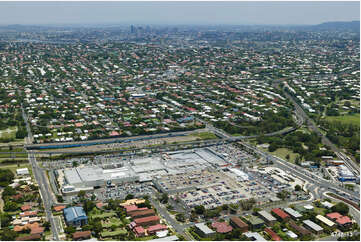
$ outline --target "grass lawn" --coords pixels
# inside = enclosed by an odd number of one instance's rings
[[[191,135],[194,136],[201,138],[202,140],[213,139],[217,139],[218,137],[214,134],[211,132],[197,132],[199,133],[195,133]]]
[[[285,160],[287,160],[286,157],[288,153],[290,157],[289,161],[292,163],[296,162],[295,161],[296,156],[298,155],[297,153],[293,153],[292,150],[290,150],[286,148],[280,148],[278,149],[273,152],[270,153],[273,155],[279,157]]]
[[[325,211],[328,210],[324,208],[314,207],[314,211],[318,214],[325,215]]]
[[[0,138],[16,139],[15,138],[15,136],[17,131],[17,127],[15,126],[2,130],[0,130]]]
[[[135,238],[135,241],[145,241],[154,239],[158,238],[155,236],[147,236],[143,237]]]
[[[0,168],[3,169],[10,169],[15,175],[16,173],[16,169],[23,168],[28,168],[31,175],[32,175],[32,169],[30,165],[31,164],[20,164],[18,167],[15,163],[14,165],[0,165]]]
[[[352,124],[360,126],[360,114],[355,114],[353,115],[334,116],[328,116],[327,115],[326,120],[331,121],[338,121],[345,124]]]
[[[119,235],[123,235],[128,233],[127,230],[123,229],[118,229],[114,231],[105,231],[101,232],[101,237],[110,237]]]
[[[116,218],[110,218],[110,221],[107,223],[102,221],[102,227],[104,228],[108,228],[112,226],[113,225],[117,226],[118,227],[122,226],[123,224],[123,223],[120,219]]]
[[[116,216],[116,213],[114,212],[107,212],[109,213],[105,213],[90,215],[90,216],[92,219],[97,218],[102,218],[100,219],[105,218]]]
[[[297,153],[293,153],[292,150],[290,150],[286,148],[279,148],[273,152],[269,152],[268,149],[263,148],[259,148],[262,150],[271,154],[287,161],[286,157],[288,153],[290,157],[289,161],[294,164],[296,156],[298,155]]]

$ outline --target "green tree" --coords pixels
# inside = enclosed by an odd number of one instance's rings
[[[176,220],[180,222],[185,222],[185,220],[186,222],[185,217],[183,213],[178,213],[176,216]]]
[[[285,158],[286,158],[287,161],[291,160],[290,159],[290,155],[288,153]]]
[[[87,214],[96,206],[94,202],[90,200],[86,200],[84,203],[84,210],[86,213]]]
[[[301,191],[302,189],[302,188],[298,183],[295,187],[295,191]]]
[[[1,226],[2,228],[7,227],[9,226],[11,221],[12,221],[12,219],[11,215],[10,215],[6,213],[2,213],[0,214],[0,218]]]
[[[334,212],[338,212],[343,215],[347,215],[349,211],[349,207],[344,203],[343,202],[339,202],[330,209]]]
[[[129,200],[134,198],[134,195],[132,194],[127,194],[127,197],[126,195],[125,200]]]
[[[9,169],[0,169],[0,186],[5,187],[9,185],[12,181],[14,179],[14,175],[12,171]]]
[[[290,195],[288,191],[284,190],[281,191],[277,193],[277,197],[283,200],[284,200]]]
[[[163,193],[160,199],[160,202],[164,204],[168,203],[169,198],[167,193]]]
[[[195,213],[200,215],[204,214],[206,210],[204,206],[202,205],[198,205],[194,207],[194,209]]]
[[[72,234],[76,232],[76,228],[73,226],[67,226],[64,230],[64,232],[68,234]]]
[[[65,201],[64,200],[62,196],[60,195],[56,195],[57,201],[61,203]]]
[[[6,186],[4,189],[3,193],[2,194],[3,197],[10,196],[12,196],[16,194],[16,190],[13,188],[9,186]]]
[[[50,229],[51,224],[49,223],[51,222],[47,221],[43,223],[43,227],[45,228],[45,231],[49,231]]]
[[[17,232],[16,232],[13,230],[8,228],[4,228],[1,235],[1,240],[4,241],[15,241],[15,240],[17,236]]]
[[[14,202],[10,201],[6,201],[4,207],[4,211],[14,211],[18,209],[18,204]]]

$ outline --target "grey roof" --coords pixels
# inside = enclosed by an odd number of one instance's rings
[[[76,170],[78,173],[82,181],[91,181],[102,180],[103,178],[103,170],[102,168],[94,167],[85,167],[83,168],[76,168]]]
[[[69,184],[73,184],[82,183],[82,181],[79,175],[76,170],[77,169],[71,169],[69,170],[64,170],[64,175],[66,180]]]
[[[268,221],[276,221],[277,219],[269,213],[267,211],[263,210],[261,211],[259,211],[258,214],[260,215]]]
[[[322,227],[315,223],[310,220],[305,220],[302,222],[313,230],[317,232],[322,231],[323,229]]]
[[[196,226],[194,227],[196,227],[201,230],[204,234],[211,234],[215,232],[208,227],[208,226],[203,223],[198,223],[194,225]]]
[[[282,209],[293,217],[297,218],[301,218],[302,216],[302,214],[301,214],[295,210],[291,208],[287,207],[287,208]]]
[[[243,234],[249,238],[252,238],[256,241],[268,241],[258,233],[256,232],[247,232]]]
[[[150,240],[148,241],[175,241],[179,239],[176,235],[172,235],[174,236],[169,236],[161,238]]]
[[[118,168],[112,169],[103,169],[99,167],[83,167],[81,168],[77,167],[79,168],[68,169],[64,170],[64,173],[66,181],[70,184],[80,184],[85,182],[96,181],[110,180],[128,177],[136,176],[136,174],[132,170],[125,167]]]
[[[250,216],[245,218],[253,225],[263,224],[264,222],[264,220],[258,217],[251,215]]]

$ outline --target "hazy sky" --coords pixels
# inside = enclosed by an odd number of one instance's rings
[[[348,21],[360,19],[360,1],[350,2],[343,1],[341,2],[0,2],[0,25],[7,24],[90,24],[98,23],[153,24],[317,24],[328,21]]]

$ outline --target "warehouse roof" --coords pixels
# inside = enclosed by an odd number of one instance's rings
[[[239,218],[235,216],[233,216],[229,219],[239,228],[248,228],[248,225],[243,221]]]
[[[172,235],[174,236],[170,236],[156,239],[150,240],[148,241],[175,241],[179,239],[176,235]]]
[[[159,217],[157,216],[148,216],[150,217],[145,217],[136,219],[133,221],[137,224],[140,223],[144,223],[152,221],[159,221]]]
[[[212,234],[215,232],[208,227],[208,226],[203,223],[198,223],[194,225],[196,226],[194,227],[196,227],[200,230],[205,234],[207,235],[208,234]]]
[[[86,219],[87,217],[82,207],[68,207],[70,208],[66,208],[62,211],[64,211],[64,216],[67,222],[72,221],[73,221],[80,218],[81,219]]]
[[[291,208],[284,208],[284,211],[290,215],[295,218],[301,218],[302,216],[302,214],[301,214],[295,210]]]
[[[330,227],[331,227],[335,225],[335,223],[325,217],[321,215],[317,215],[316,218],[317,219],[325,224]]]
[[[264,231],[268,233],[271,237],[273,241],[280,241],[283,240],[279,237],[281,236],[276,235],[278,234],[276,233],[272,230],[273,229],[267,228],[266,227]]]
[[[262,237],[259,233],[255,232],[247,232],[243,234],[245,235],[245,236],[249,238],[251,238],[256,241],[266,241],[266,239]]]
[[[278,216],[283,219],[288,218],[289,216],[289,215],[279,208],[274,208],[276,209],[272,209],[272,213],[273,212]]]
[[[151,233],[152,232],[162,230],[166,230],[168,227],[166,225],[162,224],[158,224],[148,227],[147,231]]]
[[[276,221],[276,218],[266,211],[264,210],[260,211],[257,213],[260,215],[268,221]]]
[[[313,230],[317,232],[323,231],[323,228],[317,224],[313,222],[310,220],[304,220],[303,223]]]
[[[155,213],[154,209],[146,209],[144,210],[140,210],[129,212],[129,215],[132,217],[136,217],[140,216],[149,215],[155,214]]]
[[[258,217],[251,215],[248,217],[247,216],[247,220],[253,225],[263,224],[264,222],[263,220]]]
[[[297,232],[302,235],[307,235],[312,233],[307,229],[302,226],[297,225],[292,219],[290,222],[289,220],[289,224],[291,227],[292,228]]]

